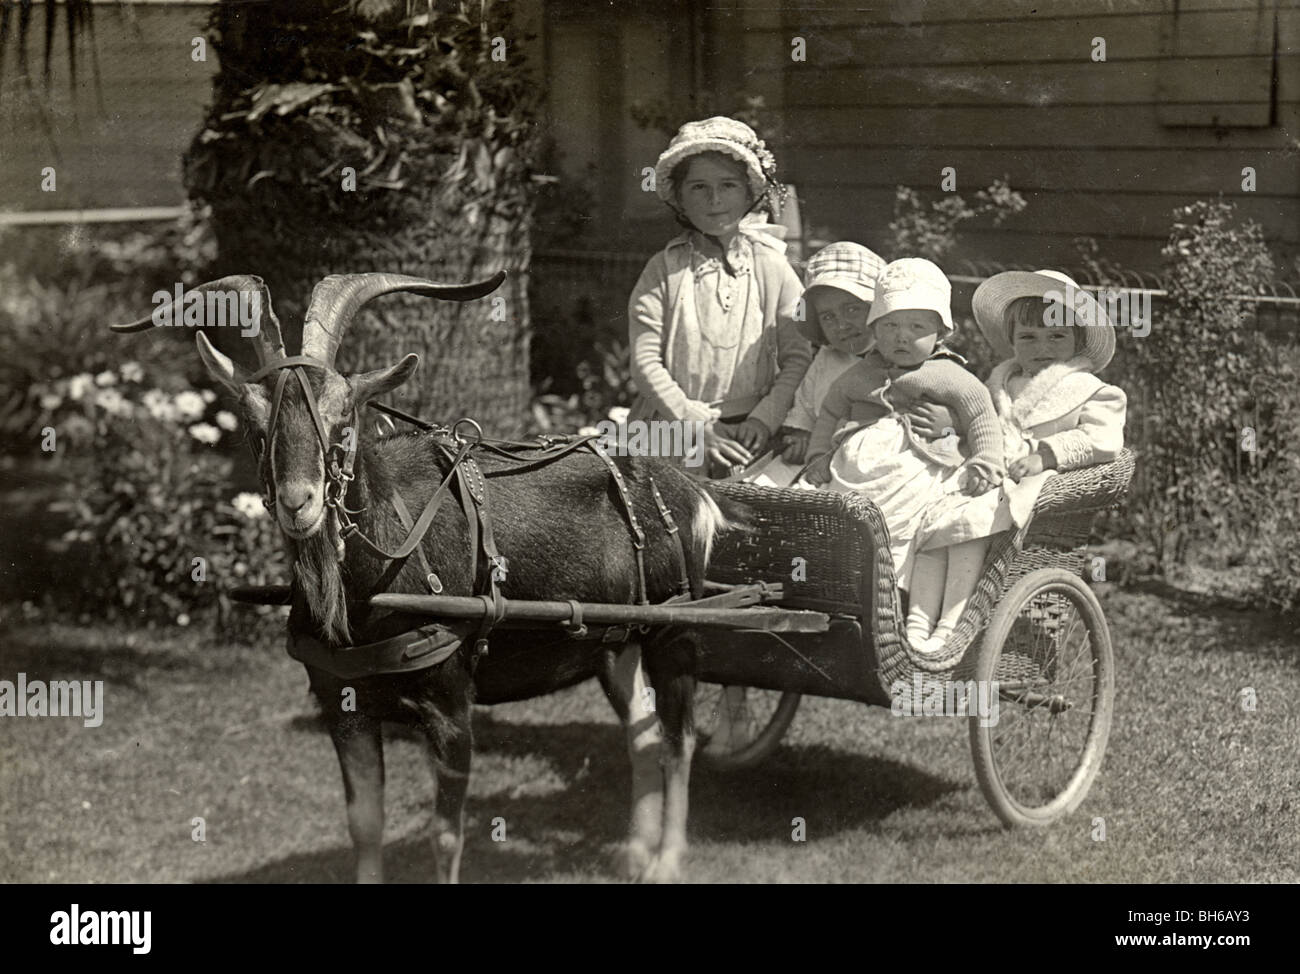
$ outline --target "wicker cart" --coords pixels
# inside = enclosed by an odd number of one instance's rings
[[[996,814],[1007,826],[1047,824],[1074,810],[1086,796],[1103,758],[1113,711],[1114,663],[1110,636],[1100,604],[1081,577],[1094,514],[1115,504],[1128,488],[1135,456],[1126,450],[1115,462],[1056,475],[1046,481],[1027,526],[994,539],[977,590],[942,653],[923,657],[910,650],[883,517],[874,505],[857,497],[826,492],[769,488],[740,483],[718,483],[716,488],[755,510],[759,530],[727,535],[711,559],[710,580],[727,585],[781,579],[786,607],[818,610],[832,615],[829,632],[816,634],[708,630],[701,636],[697,714],[702,738],[716,721],[723,685],[749,687],[747,706],[757,715],[758,734],[745,746],[713,757],[713,763],[729,769],[753,764],[773,750],[791,722],[803,693],[890,707],[904,688],[972,680],[997,689],[998,722],[969,717],[972,752],[980,787]]]

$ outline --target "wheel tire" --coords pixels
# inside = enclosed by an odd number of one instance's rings
[[[1086,797],[1103,759],[1114,712],[1114,656],[1108,628],[1098,598],[1080,578],[1063,569],[1041,569],[1022,577],[999,603],[985,632],[975,663],[976,681],[1000,681],[998,722],[985,728],[977,715],[968,719],[976,775],[982,792],[998,818],[1008,827],[1047,825],[1074,811]]]
[[[724,689],[722,685],[700,682],[697,686],[695,705],[696,727],[700,746],[695,754],[699,760],[713,769],[728,771],[752,767],[767,757],[777,746],[793,720],[801,699],[800,693],[743,688],[746,692],[746,702],[759,729],[753,739],[743,747],[722,753],[708,752],[706,746],[717,726]]]

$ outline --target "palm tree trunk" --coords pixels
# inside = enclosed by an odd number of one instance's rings
[[[395,405],[441,422],[472,415],[493,435],[515,435],[523,425],[529,396],[527,282],[532,204],[528,168],[533,153],[533,92],[509,28],[507,2],[459,3],[459,16],[434,12],[405,21],[406,4],[371,1],[358,6],[380,12],[373,20],[321,0],[274,0],[270,4],[220,3],[212,15],[213,46],[221,59],[212,108],[186,156],[186,185],[192,199],[208,206],[219,257],[209,274],[254,273],[266,279],[292,349],[312,286],[327,274],[387,271],[446,281],[477,280],[505,268],[509,280],[495,296],[463,305],[404,295],[386,297],[359,315],[339,355],[343,368],[378,368],[413,350],[423,359],[417,377],[391,397]]]

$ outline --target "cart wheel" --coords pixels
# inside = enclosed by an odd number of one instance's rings
[[[711,767],[721,770],[736,770],[753,766],[765,758],[774,750],[793,720],[801,698],[799,693],[766,690],[749,687],[725,687],[715,684],[700,682],[697,686],[695,705],[695,724],[699,745],[696,756]],[[734,696],[743,692],[744,709],[749,719],[743,721],[752,732],[752,737],[740,747],[722,751],[710,750],[709,745],[717,729],[727,700],[726,695],[728,691]]]
[[[1044,826],[1075,810],[1086,796],[1102,762],[1114,709],[1114,658],[1109,632],[1098,600],[1080,578],[1063,569],[1042,569],[1027,574],[1012,587],[995,610],[978,652],[974,677],[980,681],[998,681],[998,720],[985,728],[977,715],[968,719],[976,774],[983,794],[1001,821],[1008,826]]]

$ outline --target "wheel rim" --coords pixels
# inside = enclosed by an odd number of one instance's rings
[[[738,768],[758,761],[775,747],[792,720],[800,698],[799,694],[753,688],[731,688],[733,692],[743,690],[743,711],[740,715],[749,731],[738,745],[722,752],[709,748],[718,729],[726,699],[726,688],[720,685],[701,682],[697,684],[695,706],[695,726],[699,753],[706,761],[719,767]]]
[[[981,673],[981,678],[999,681],[999,712],[997,724],[978,730],[984,737],[996,783],[1011,808],[1026,819],[1049,820],[1071,810],[1081,801],[1097,770],[1099,750],[1104,747],[1111,706],[1110,646],[1103,619],[1092,595],[1071,584],[1054,583],[1040,587],[1021,603],[992,662],[992,673]]]

